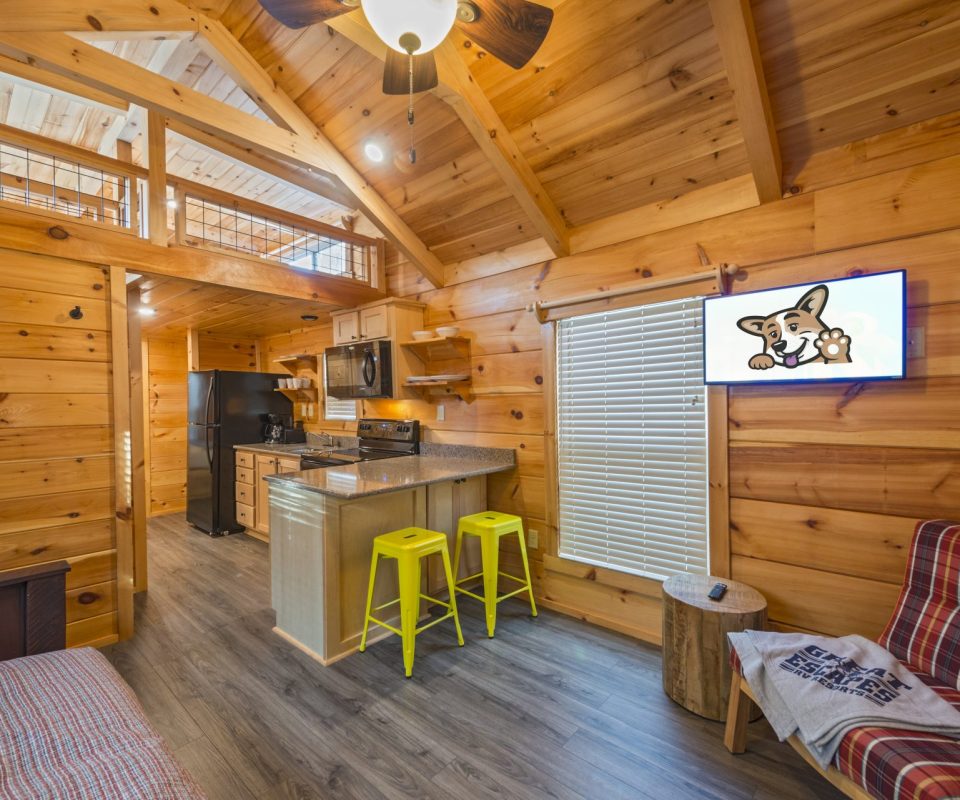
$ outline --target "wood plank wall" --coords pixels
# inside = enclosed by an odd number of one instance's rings
[[[769,597],[771,618],[779,627],[876,636],[894,604],[912,528],[918,518],[960,515],[960,241],[960,138],[932,125],[915,127],[817,156],[797,197],[565,258],[520,266],[511,252],[449,266],[444,289],[419,291],[420,280],[404,265],[389,272],[393,290],[428,303],[427,325],[456,322],[474,341],[473,377],[480,396],[470,405],[447,400],[446,422],[428,421],[434,440],[515,447],[520,460],[516,474],[490,478],[490,505],[520,515],[540,532],[540,550],[533,551],[538,593],[546,605],[657,642],[660,616],[658,593],[617,574],[556,559],[556,531],[547,525],[543,456],[544,426],[541,331],[525,305],[699,270],[698,245],[716,262],[733,262],[746,268],[734,287],[737,292],[901,267],[908,269],[910,325],[926,328],[925,357],[909,361],[908,381],[799,387],[739,388],[730,392],[729,411],[732,575],[761,589]],[[419,402],[379,403],[377,412],[433,420],[434,406]]]
[[[187,402],[187,337],[171,338],[151,338],[146,341],[147,360],[148,408],[147,414],[149,511],[150,516],[185,511],[186,494]]]
[[[67,640],[69,645],[102,644],[117,638],[117,592],[114,517],[113,403],[112,398],[109,270],[66,260],[2,250],[0,260],[0,570],[64,559],[72,565],[67,577]],[[83,319],[73,319],[68,313],[79,305]]]
[[[186,506],[187,390],[188,355],[187,336],[179,335],[147,339],[148,405],[147,428],[149,468],[149,513],[153,516],[184,511]],[[201,370],[218,369],[237,371],[257,371],[256,340],[247,337],[225,336],[200,333],[199,338],[199,366]]]

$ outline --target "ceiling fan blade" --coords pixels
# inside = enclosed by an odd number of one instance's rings
[[[354,10],[357,4],[348,5],[340,0],[260,0],[261,4],[266,11],[285,26],[291,28],[302,28],[340,15]]]
[[[548,33],[554,14],[553,9],[525,0],[472,0],[479,12],[475,20],[469,22],[458,19],[457,23],[467,36],[484,49],[517,70],[527,64],[537,51]]]
[[[406,95],[410,92],[409,75],[409,57],[387,47],[383,83],[383,93],[389,95]],[[437,66],[432,52],[413,56],[413,76],[414,80],[413,91],[417,93],[435,88],[438,84]]]

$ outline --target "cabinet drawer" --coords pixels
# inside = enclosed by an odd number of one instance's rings
[[[254,468],[255,464],[255,458],[253,452],[240,451],[236,451],[236,467]]]
[[[246,527],[250,528],[254,528],[254,507],[237,501],[236,506],[236,517],[238,522]]]
[[[255,505],[255,487],[249,484],[241,483],[235,483],[235,494],[236,502],[251,506]]]
[[[236,470],[236,482],[241,483],[252,485],[254,484],[254,470],[249,468],[237,467]]]

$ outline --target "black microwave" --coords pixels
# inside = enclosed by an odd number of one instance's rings
[[[327,348],[324,353],[326,394],[337,399],[372,398],[393,398],[393,386],[391,344],[389,340],[376,340]]]

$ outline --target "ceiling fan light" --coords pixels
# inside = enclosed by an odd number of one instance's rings
[[[457,12],[457,0],[362,0],[362,7],[367,18],[377,35],[391,48],[402,53],[411,52],[401,44],[401,38],[408,46],[417,39],[420,45],[411,53],[417,55],[431,51],[440,44],[452,28]]]

